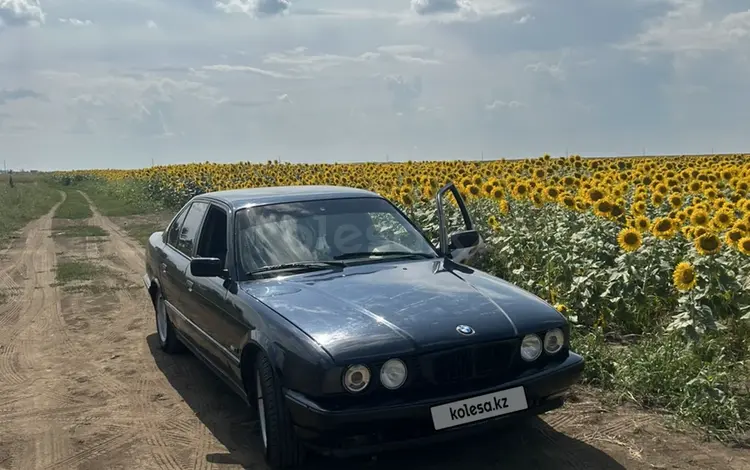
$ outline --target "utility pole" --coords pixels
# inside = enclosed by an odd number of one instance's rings
[[[7,173],[7,166],[6,162],[7,163],[5,159],[4,162],[4,173]]]

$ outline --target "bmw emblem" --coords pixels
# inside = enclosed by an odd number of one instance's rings
[[[466,336],[473,335],[475,332],[473,328],[467,325],[459,325],[456,327],[456,331],[461,334]]]

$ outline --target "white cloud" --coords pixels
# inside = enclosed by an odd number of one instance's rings
[[[650,22],[645,30],[632,40],[619,47],[640,52],[692,53],[710,51],[723,51],[734,48],[750,49],[750,9],[732,12],[723,12],[712,9],[711,4],[701,0],[673,0],[674,7],[663,16]]]
[[[750,104],[746,88],[750,75],[750,26],[747,0],[638,0],[631,2],[520,0],[357,0],[275,1],[211,0],[45,1],[0,0],[0,139],[9,164],[48,168],[63,160],[71,166],[144,166],[152,162],[265,160],[279,156],[286,161],[449,158],[485,154],[518,155],[580,153],[640,153],[644,147],[653,152],[687,153],[711,150],[746,151],[750,142],[745,123],[750,119]]]
[[[542,62],[535,62],[537,63],[526,64],[525,70],[536,72],[549,74],[551,76],[557,79],[564,79],[565,75],[564,71],[561,67],[561,63],[550,64]]]
[[[80,27],[85,26],[89,26],[93,24],[94,23],[90,20],[82,20],[74,18],[58,18],[59,22],[62,23]]]
[[[514,21],[517,24],[525,24],[534,19],[534,17],[532,15],[526,14]]]
[[[38,0],[0,0],[0,27],[5,26],[37,26],[45,22],[45,15]]]
[[[207,65],[202,67],[202,70],[214,72],[241,72],[250,73],[272,78],[283,79],[309,79],[313,77],[302,75],[292,75],[280,72],[273,71],[251,66],[241,65],[236,65],[219,64],[215,65]]]
[[[401,20],[401,24],[424,23],[439,23],[446,24],[460,22],[475,22],[484,19],[516,12],[521,7],[515,1],[507,0],[411,0],[411,10],[414,15],[404,15]]]
[[[287,12],[291,5],[290,0],[219,0],[216,4],[217,8],[227,13],[241,13],[253,16],[270,16],[283,14]]]
[[[411,0],[411,6],[414,11],[421,15],[427,15],[439,13],[453,13],[458,11],[471,9],[471,5],[469,1],[465,0]]]
[[[504,108],[511,109],[519,108],[525,106],[525,104],[518,101],[513,100],[508,102],[500,100],[495,100],[485,106],[487,110],[495,110]]]

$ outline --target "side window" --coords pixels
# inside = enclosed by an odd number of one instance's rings
[[[167,230],[167,236],[166,243],[172,246],[176,246],[178,241],[181,227],[189,210],[189,207],[187,207],[176,217],[170,226]]]
[[[192,256],[195,243],[197,242],[196,237],[198,233],[205,214],[208,208],[209,204],[205,202],[194,202],[188,211],[183,224],[180,230],[179,238],[175,247],[180,251],[188,256]]]
[[[219,258],[226,266],[227,244],[227,215],[226,211],[219,207],[212,204],[204,220],[197,251],[197,256],[202,257]]]

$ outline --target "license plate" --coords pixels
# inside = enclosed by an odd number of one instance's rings
[[[457,426],[494,417],[528,409],[524,388],[522,386],[437,406],[431,408],[433,423],[436,430]]]

